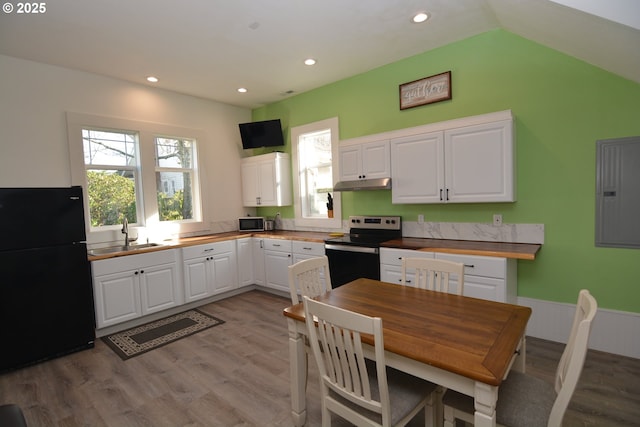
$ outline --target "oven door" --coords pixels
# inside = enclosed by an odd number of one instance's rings
[[[378,280],[380,279],[380,265],[379,248],[364,247],[351,245],[331,244],[326,243],[325,246],[325,253],[328,258],[332,287],[335,288],[359,278],[368,278]]]

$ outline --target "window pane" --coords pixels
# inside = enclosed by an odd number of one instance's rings
[[[96,170],[88,169],[87,173],[89,204],[89,208],[91,220],[91,226],[95,227],[121,224],[125,215],[129,223],[133,224],[137,223],[137,214],[135,192],[135,174],[130,170]]]
[[[159,215],[160,221],[167,221],[193,219],[193,202],[192,177],[191,172],[156,172],[156,183]]]
[[[193,141],[181,139],[160,138],[156,138],[156,165],[161,167],[172,168],[193,168]]]
[[[328,194],[332,189],[333,185],[332,172],[331,131],[328,129],[323,131],[305,134],[300,136],[298,144],[299,153],[300,189],[302,216],[306,218],[327,218],[327,209]]]
[[[136,164],[136,153],[135,149],[136,139],[136,135],[131,133],[102,131],[98,130],[83,129],[83,137],[84,159],[86,165],[132,166]]]

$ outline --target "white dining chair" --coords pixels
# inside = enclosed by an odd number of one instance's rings
[[[331,413],[336,414],[357,426],[404,426],[424,409],[425,426],[435,425],[434,395],[437,385],[386,366],[383,336],[382,319],[378,317],[370,317],[326,304],[304,297],[304,308],[310,343],[320,374],[322,421],[323,427],[329,427],[331,423]],[[365,359],[361,334],[373,336],[374,358]]]
[[[300,261],[288,267],[288,278],[290,289],[291,300],[294,305],[300,303],[303,296],[307,296],[314,297],[332,289],[328,259],[325,255]]]
[[[464,288],[464,264],[451,261],[428,258],[419,258],[403,257],[402,262],[401,285],[409,285],[424,289],[445,292],[449,292],[450,275],[457,275],[457,281],[456,294],[462,295]],[[415,277],[412,284],[407,278],[410,272],[415,272]]]
[[[558,365],[555,378],[555,386],[535,377],[519,372],[510,372],[499,388],[499,393],[496,410],[497,424],[503,426],[523,426],[532,427],[536,426],[559,427],[575,389],[584,364],[592,322],[597,310],[597,301],[587,290],[581,290],[579,296],[569,339]],[[473,398],[448,389],[443,398],[445,427],[453,427],[457,418],[473,424],[474,403]]]

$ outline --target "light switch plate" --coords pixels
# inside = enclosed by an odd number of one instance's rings
[[[503,221],[502,216],[501,214],[494,214],[493,217],[493,224],[494,226],[498,226],[502,225]]]

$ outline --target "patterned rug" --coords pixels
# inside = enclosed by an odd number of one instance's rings
[[[103,337],[102,340],[117,354],[124,360],[134,357],[201,331],[224,323],[224,321],[198,310],[191,310],[155,321],[134,328]]]

